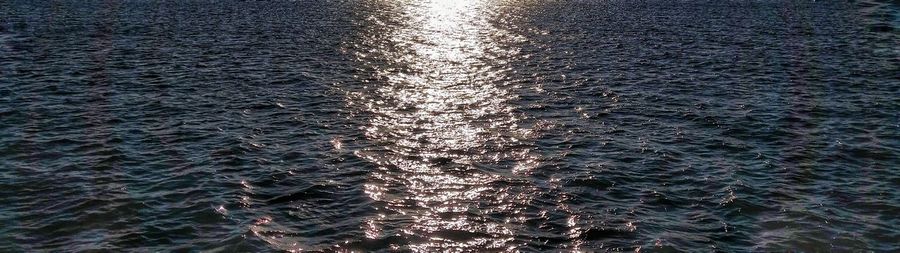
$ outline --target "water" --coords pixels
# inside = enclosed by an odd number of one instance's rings
[[[899,251],[900,171],[900,60],[897,6],[887,1],[392,1],[0,1],[0,252],[121,250],[154,251],[528,251]]]

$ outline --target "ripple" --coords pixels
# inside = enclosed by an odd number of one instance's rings
[[[897,5],[888,1],[750,1],[678,2],[667,1],[389,0],[310,1],[11,1],[0,2],[0,192],[0,252],[63,251],[215,251],[238,252],[295,251],[657,251],[897,251],[898,124]]]

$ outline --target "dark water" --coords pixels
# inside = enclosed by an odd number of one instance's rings
[[[900,51],[898,6],[886,1],[380,1],[0,1],[0,252],[65,251],[393,251],[782,251],[900,251]]]

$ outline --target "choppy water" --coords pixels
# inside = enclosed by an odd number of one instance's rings
[[[888,1],[428,1],[6,1],[0,2],[0,252],[110,250],[165,251],[188,250],[241,251],[618,251],[900,251],[900,156],[900,50],[898,8]]]

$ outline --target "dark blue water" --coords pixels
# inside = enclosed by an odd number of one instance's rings
[[[522,0],[426,1],[204,1],[36,1],[0,0],[0,252],[144,251],[326,251],[446,252],[749,251],[900,251],[900,48],[898,6],[888,1],[539,1]]]

